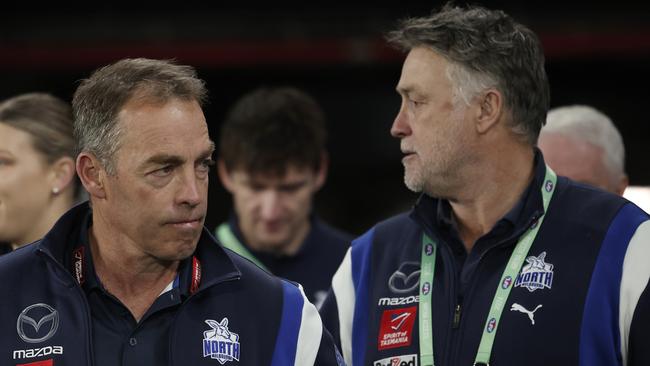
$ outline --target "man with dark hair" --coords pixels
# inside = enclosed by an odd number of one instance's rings
[[[216,230],[219,241],[273,274],[301,283],[309,299],[318,305],[323,301],[330,286],[332,277],[348,248],[351,237],[327,225],[312,213],[312,198],[325,182],[328,162],[325,146],[326,140],[325,117],[318,104],[304,92],[290,87],[260,88],[245,95],[234,105],[221,129],[218,170],[223,185],[233,195],[234,212],[229,221],[222,224]]]
[[[390,132],[400,140],[407,188],[422,194],[412,211],[381,222],[354,242],[333,280],[333,290],[321,309],[327,327],[340,343],[347,365],[603,365],[648,365],[647,329],[650,324],[649,258],[650,222],[648,215],[624,198],[555,176],[535,145],[549,105],[549,90],[541,45],[534,33],[504,13],[479,7],[460,8],[449,5],[427,17],[405,20],[389,39],[408,52],[396,90],[403,100]]]
[[[145,59],[125,59],[96,71],[78,87],[73,97],[74,132],[78,147],[76,169],[91,201],[70,209],[43,239],[0,258],[0,291],[12,296],[0,304],[0,324],[17,324],[0,328],[0,363],[30,365],[212,365],[219,364],[256,365],[337,365],[340,357],[316,310],[298,286],[268,274],[234,253],[221,247],[203,226],[207,205],[208,180],[214,147],[201,107],[207,91],[193,68],[164,61]]]

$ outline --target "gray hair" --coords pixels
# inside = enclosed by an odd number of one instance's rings
[[[74,118],[74,135],[77,142],[77,153],[87,151],[96,156],[110,175],[115,172],[113,157],[120,147],[122,131],[117,115],[126,103],[135,98],[154,103],[164,103],[172,99],[195,100],[202,106],[207,97],[207,92],[204,81],[198,79],[195,69],[190,66],[178,65],[170,60],[157,60],[139,58],[135,59],[124,59],[95,71],[88,79],[82,80],[74,95],[72,103]]]
[[[389,42],[406,51],[419,47],[427,47],[446,58],[450,64],[447,70],[447,75],[454,88],[455,102],[462,101],[466,104],[479,93],[489,88],[495,88],[504,94],[504,105],[509,109],[512,115],[512,130],[532,145],[536,143],[538,134],[544,122],[550,99],[549,85],[544,68],[544,57],[541,43],[533,31],[515,21],[502,11],[494,11],[479,7],[470,7],[464,9],[447,4],[438,12],[427,17],[413,18],[402,20],[397,30],[390,32],[387,37]]]
[[[569,105],[555,108],[549,111],[547,118],[545,127],[541,129],[541,134],[549,134],[554,133],[569,137],[579,141],[584,141],[603,149],[605,164],[611,174],[621,175],[625,174],[624,162],[625,160],[625,150],[622,136],[609,117],[600,111],[590,106],[584,105]]]

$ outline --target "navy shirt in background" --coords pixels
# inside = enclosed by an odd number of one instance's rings
[[[306,295],[311,302],[318,306],[322,303],[331,285],[332,278],[342,261],[351,243],[352,236],[326,224],[315,215],[311,215],[310,220],[311,225],[310,230],[297,253],[292,256],[279,256],[273,253],[258,251],[251,248],[245,241],[239,227],[236,215],[232,214],[227,223],[238,241],[274,275],[300,283],[303,287]]]

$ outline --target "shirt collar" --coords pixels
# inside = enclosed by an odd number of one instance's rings
[[[83,218],[79,232],[78,243],[80,243],[73,253],[78,252],[78,248],[82,248],[81,255],[83,255],[83,263],[82,267],[84,279],[82,287],[86,293],[96,290],[106,291],[103,286],[95,271],[89,239],[89,230],[92,220],[92,214],[89,210]],[[177,288],[182,296],[189,296],[190,289],[192,278],[192,270],[191,261],[192,257],[180,261],[175,280],[173,282],[173,288]],[[74,275],[75,268],[72,270]]]
[[[85,214],[82,219],[77,240],[78,246],[73,252],[73,275],[75,270],[78,270],[77,265],[79,258],[75,258],[76,252],[83,256],[81,270],[83,271],[82,275],[84,279],[81,284],[83,289],[87,292],[97,289],[103,290],[103,287],[96,274],[92,257],[90,245],[89,234],[90,234],[89,230],[92,220],[92,213],[89,209]]]
[[[36,250],[62,265],[70,271],[67,275],[54,271],[65,282],[73,280],[76,276],[75,269],[74,254],[75,248],[84,247],[83,259],[91,269],[88,273],[92,273],[95,278],[90,280],[91,286],[95,286],[99,283],[96,278],[90,251],[85,249],[88,245],[88,230],[91,222],[92,212],[88,202],[84,202],[72,208],[61,217],[54,226],[36,246]],[[222,281],[241,278],[241,272],[230,256],[217,242],[207,229],[203,228],[197,247],[193,256],[181,261],[179,268],[179,288],[184,289],[181,293],[187,293],[192,280],[193,259],[196,258],[201,270],[201,277],[199,291]]]
[[[509,225],[514,227],[517,223],[518,218],[520,217],[524,209],[530,193],[532,185],[529,185],[516,203],[514,207],[507,212],[497,223],[495,226],[500,225]],[[451,206],[448,200],[437,200],[436,211],[435,217],[437,226],[442,227],[446,226],[456,229],[456,223],[452,211]]]
[[[498,236],[508,242],[514,237],[519,237],[543,212],[543,206],[541,194],[539,189],[545,177],[546,167],[543,157],[539,149],[534,148],[534,176],[530,183],[514,206],[496,223],[493,229],[486,235],[494,235],[493,231],[499,231]],[[411,218],[422,225],[429,235],[433,235],[437,237],[445,236],[442,231],[451,231],[457,236],[457,231],[450,204],[447,200],[433,198],[425,194],[421,194],[411,213]]]

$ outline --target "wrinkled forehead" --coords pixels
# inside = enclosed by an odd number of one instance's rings
[[[147,150],[154,150],[187,153],[199,150],[214,149],[214,143],[210,140],[207,124],[201,108],[196,101],[186,101],[175,99],[162,104],[158,103],[143,103],[139,101],[126,104],[119,113],[118,126],[122,131],[120,150],[138,151]]]
[[[418,92],[434,85],[439,85],[446,86],[450,85],[447,69],[449,65],[449,61],[444,57],[430,48],[424,47],[416,47],[409,52],[403,64],[401,75],[396,90],[401,94],[407,94],[410,92]]]

